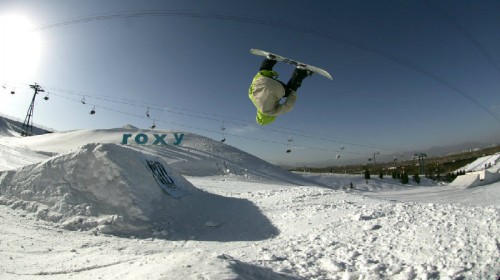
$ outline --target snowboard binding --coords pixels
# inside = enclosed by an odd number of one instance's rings
[[[264,70],[268,70],[271,71],[276,63],[277,63],[276,56],[272,54],[268,54],[262,63],[261,68],[260,66],[260,71]]]
[[[293,91],[297,91],[297,90],[302,84],[302,82],[307,76],[311,76],[313,72],[305,68],[304,68],[299,65],[300,66],[297,66],[292,74],[292,75],[286,86],[285,91],[285,97],[289,97],[287,96]]]
[[[283,62],[288,64],[293,65],[298,68],[304,68],[312,72],[320,75],[331,80],[333,79],[331,75],[325,70],[296,60],[290,59],[280,55],[260,50],[256,49],[251,49],[250,52],[255,55],[265,57],[265,62],[263,62],[262,67],[266,70],[271,70],[275,63],[274,60]]]

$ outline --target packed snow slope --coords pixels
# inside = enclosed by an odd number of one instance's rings
[[[202,191],[191,185],[183,176],[205,176],[228,175],[257,181],[296,185],[313,184],[311,181],[270,164],[225,144],[192,134],[174,133],[162,131],[142,130],[129,126],[120,129],[59,132],[29,137],[8,137],[0,140],[7,159],[9,154],[18,158],[13,161],[2,161],[4,171],[0,175],[0,203],[35,213],[36,218],[57,223],[63,228],[75,230],[87,230],[124,236],[160,237],[169,239],[236,240],[258,240],[277,234],[277,230],[257,208],[246,200],[224,197]],[[179,199],[163,193],[151,170],[147,168],[146,160],[153,160],[160,163],[174,183],[176,189],[186,193],[186,197]],[[129,140],[124,144],[124,135],[140,135],[155,139],[155,135],[165,135],[160,145],[147,144],[141,145]],[[225,225],[223,232],[219,232],[221,223]],[[14,166],[20,169],[8,170]],[[229,210],[233,215],[225,215]],[[31,159],[33,164],[26,165]]]
[[[0,137],[7,136],[15,136],[20,134],[23,130],[23,123],[8,118],[1,115],[0,116]],[[37,135],[46,133],[49,131],[34,126],[33,129],[33,135]]]
[[[123,236],[161,237],[171,239],[190,239],[219,241],[264,239],[277,232],[268,219],[254,206],[246,200],[224,197],[199,190],[191,185],[183,176],[164,164],[168,174],[175,183],[176,189],[183,189],[188,195],[179,200],[163,193],[145,163],[145,158],[163,162],[160,158],[150,156],[113,144],[86,144],[76,151],[56,156],[36,164],[27,166],[20,169],[0,173],[0,203],[35,213],[37,218],[59,224],[63,228],[73,230],[92,230],[97,233],[108,233]],[[225,224],[224,228],[210,228],[207,224],[215,227],[220,224]],[[225,215],[227,210],[235,214],[230,216]]]
[[[496,153],[496,154],[479,158],[478,159],[462,168],[460,169],[467,172],[480,171],[487,169],[495,168],[496,165],[496,170],[497,172],[500,167],[500,153]]]
[[[420,187],[415,184],[403,185],[392,179],[365,180],[359,176],[323,174],[293,174],[228,145],[193,134],[139,129],[128,126],[116,129],[69,131],[21,138],[9,128],[0,129],[5,133],[0,142],[0,279],[316,279],[496,279],[500,273],[500,182],[474,188],[455,188],[423,179]],[[140,145],[134,142],[145,140],[145,134],[150,142]],[[127,144],[123,144],[123,135],[129,135]]]
[[[24,149],[41,154],[52,155],[76,150],[83,145],[91,143],[109,143],[123,146],[129,149],[135,150],[145,154],[152,154],[161,157],[167,164],[180,173],[187,176],[209,176],[229,174],[250,178],[254,180],[296,185],[306,185],[314,183],[302,177],[291,173],[231,146],[199,135],[188,133],[152,130],[146,129],[144,130],[128,125],[122,128],[95,130],[83,130],[51,133],[29,137],[8,137],[0,140],[0,145],[7,146],[11,149]],[[141,145],[136,143],[134,139],[139,133],[148,136],[148,143]],[[166,135],[160,144],[153,145],[156,137]],[[127,144],[123,145],[124,134],[133,136],[127,139]],[[0,166],[0,170],[12,168],[11,164]]]

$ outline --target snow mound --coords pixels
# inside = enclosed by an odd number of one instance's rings
[[[290,185],[319,185],[319,183],[274,165],[230,145],[205,137],[190,133],[185,133],[181,146],[167,146],[167,148],[159,146],[140,146],[139,149],[150,152],[166,159],[172,167],[183,175],[201,177],[210,176],[225,175],[237,178],[246,181],[257,181],[262,183],[266,183]]]
[[[459,176],[449,184],[449,186],[459,188],[469,188],[479,186],[480,182],[481,184],[480,178],[480,174],[476,173],[469,173],[471,174],[467,174]]]
[[[233,240],[260,240],[277,234],[277,230],[272,225],[251,202],[241,199],[223,197],[198,190],[160,158],[142,153],[120,145],[91,143],[81,147],[76,151],[56,156],[39,163],[0,173],[0,203],[15,208],[20,208],[32,213],[36,218],[55,223],[60,227],[71,230],[88,230],[94,233],[104,233],[122,236],[156,237],[170,239]],[[177,199],[162,190],[152,171],[146,164],[146,160],[152,160],[161,164],[176,188],[186,194]],[[227,211],[234,213],[230,217],[226,216]]]
[[[121,128],[90,130],[80,130],[61,132],[22,138],[0,139],[0,144],[46,153],[65,153],[76,150],[87,143],[105,143],[122,144],[124,134],[133,134],[126,146],[141,153],[156,155],[164,159],[173,169],[182,174],[188,176],[231,176],[240,178],[247,181],[256,181],[265,183],[293,185],[318,185],[318,183],[278,167],[232,146],[209,138],[190,133],[143,129],[139,129],[129,126]],[[150,139],[149,143],[142,145],[136,144],[133,139],[140,134],[147,135]],[[164,139],[167,145],[152,145],[155,135],[165,135]]]
[[[131,130],[138,130],[140,129],[130,124],[126,124],[128,125],[123,126],[123,129],[129,130],[133,131]]]

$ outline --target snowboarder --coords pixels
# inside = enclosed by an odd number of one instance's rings
[[[266,125],[271,123],[275,120],[277,116],[284,114],[292,110],[297,99],[296,91],[301,85],[304,78],[312,74],[312,72],[299,66],[297,66],[292,74],[290,79],[287,84],[277,80],[278,73],[272,70],[277,61],[275,56],[271,54],[266,57],[262,63],[259,71],[253,79],[249,91],[249,97],[257,109],[256,122],[261,125]],[[283,98],[285,100],[281,102]]]

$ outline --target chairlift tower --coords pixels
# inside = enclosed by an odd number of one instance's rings
[[[425,160],[427,157],[428,156],[424,153],[415,153],[413,159],[418,159],[419,165],[419,173],[420,175],[424,173],[425,171]]]
[[[39,92],[44,92],[44,91],[39,85],[35,83],[34,85],[30,85],[30,88],[34,89],[34,94],[29,108],[24,122],[22,128],[21,136],[32,136],[33,134],[32,128],[33,126],[33,122],[32,117],[33,119],[34,105],[36,97]]]
[[[376,152],[374,152],[373,155],[374,164],[374,168],[376,168],[377,163],[376,162],[376,155],[381,153],[378,151]]]

